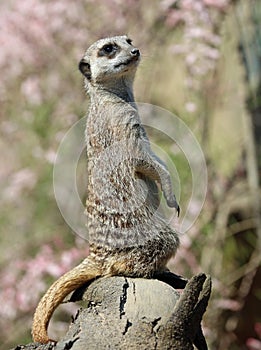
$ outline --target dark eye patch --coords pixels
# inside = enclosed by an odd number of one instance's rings
[[[132,40],[128,38],[127,37],[126,42],[131,45],[132,45]]]
[[[118,46],[116,44],[112,43],[107,43],[109,44],[105,44],[98,52],[98,55],[99,57],[104,56],[109,56],[107,57],[112,58],[115,54],[118,49]]]

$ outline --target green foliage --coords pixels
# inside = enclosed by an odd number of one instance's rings
[[[52,105],[51,105],[47,103],[44,104],[33,108],[32,113],[34,116],[32,124],[32,131],[36,133],[36,136],[41,140],[39,141],[45,143],[50,142],[51,135],[52,136],[53,136],[51,132],[52,128],[52,117],[53,109]]]

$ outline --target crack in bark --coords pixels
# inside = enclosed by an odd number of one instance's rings
[[[155,335],[156,335],[157,331],[156,332],[156,328],[158,324],[158,323],[161,319],[161,317],[157,317],[159,318],[154,319],[154,321],[152,321],[152,330]]]
[[[132,323],[127,319],[124,331],[122,333],[124,336],[128,331],[129,329],[132,325]]]
[[[74,338],[73,340],[71,340],[65,344],[64,349],[65,350],[70,350],[76,341],[79,340],[79,337]]]
[[[156,350],[158,347],[158,339],[157,330],[155,328],[157,327],[158,323],[161,319],[161,317],[159,317],[155,319],[152,322],[152,331],[154,335],[155,343],[154,350]]]
[[[136,301],[136,286],[134,282],[133,284],[133,292],[135,303]]]
[[[122,319],[122,316],[125,315],[125,311],[124,309],[127,299],[127,289],[129,288],[129,284],[126,278],[125,279],[125,283],[123,285],[122,291],[122,295],[120,297],[120,303],[119,307],[120,313],[120,319]]]

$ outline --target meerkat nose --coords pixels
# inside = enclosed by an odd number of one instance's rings
[[[139,49],[135,48],[131,50],[131,54],[134,56],[140,57],[138,56],[140,56],[140,52]]]

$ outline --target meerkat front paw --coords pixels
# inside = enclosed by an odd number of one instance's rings
[[[174,208],[177,210],[177,213],[179,217],[180,212],[180,208],[178,203],[177,202],[174,194],[169,195],[164,192],[163,191],[164,195],[164,196],[169,207]]]

